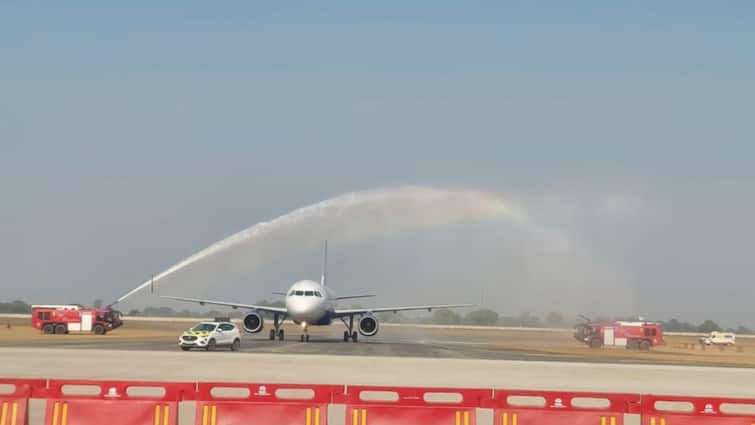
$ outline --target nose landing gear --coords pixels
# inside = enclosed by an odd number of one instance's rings
[[[309,340],[308,325],[305,323],[304,322],[302,326],[304,334],[300,335],[300,342],[309,342]]]

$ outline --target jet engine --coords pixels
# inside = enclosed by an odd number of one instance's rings
[[[251,333],[256,333],[260,332],[263,328],[264,321],[262,316],[258,312],[254,311],[246,315],[243,320],[243,325],[246,332]]]
[[[358,325],[358,329],[361,334],[365,336],[373,336],[377,334],[379,329],[379,323],[377,318],[371,315],[365,315],[359,319]]]

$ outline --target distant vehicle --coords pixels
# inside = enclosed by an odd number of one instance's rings
[[[640,321],[635,322],[619,321],[607,323],[589,322],[576,325],[574,337],[579,341],[586,344],[592,348],[600,348],[604,346],[619,346],[634,350],[641,350],[646,351],[655,346],[664,344],[663,333],[662,327],[659,323]]]
[[[736,344],[736,337],[734,333],[728,332],[721,332],[713,331],[708,335],[700,338],[699,340],[701,344],[708,345],[719,345],[730,346]]]
[[[232,323],[228,321],[216,321],[214,322],[202,322],[182,334],[178,343],[180,348],[184,351],[188,351],[193,348],[199,348],[208,351],[213,351],[220,347],[226,347],[233,351],[239,351],[241,342],[239,329]]]
[[[32,326],[46,334],[93,333],[99,335],[103,335],[123,325],[122,316],[120,312],[109,308],[87,309],[79,305],[73,304],[71,305],[32,305]]]

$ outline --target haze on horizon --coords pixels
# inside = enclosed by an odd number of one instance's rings
[[[618,6],[589,0],[567,6],[557,2],[442,4],[436,2],[357,4],[345,2],[287,5],[185,2],[180,9],[141,1],[117,6],[83,2],[50,5],[0,4],[0,254],[2,300],[91,303],[96,297],[108,301],[211,243],[256,223],[346,192],[411,184],[488,191],[523,206],[531,220],[547,233],[535,234],[509,222],[474,220],[412,232],[353,240],[331,240],[331,283],[340,293],[375,292],[381,296],[373,303],[479,301],[505,315],[532,312],[641,314],[652,319],[715,320],[726,326],[755,326],[752,257],[755,173],[752,112],[755,108],[754,4],[730,1],[725,7],[703,2],[626,3]],[[319,277],[319,235],[291,234],[258,248],[282,255],[252,268],[242,252],[176,274],[163,290],[219,299],[257,301],[303,277]],[[349,225],[370,226],[353,216]]]

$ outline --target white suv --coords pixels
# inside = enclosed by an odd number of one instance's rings
[[[188,351],[192,348],[200,348],[209,351],[213,351],[219,347],[227,347],[234,351],[240,350],[240,333],[237,327],[233,323],[227,322],[202,322],[182,334],[179,340],[179,347],[184,351]]]

